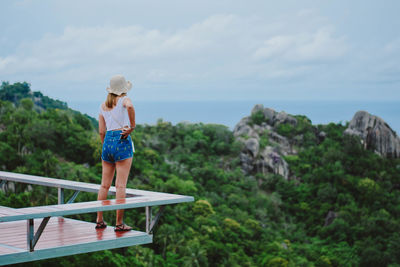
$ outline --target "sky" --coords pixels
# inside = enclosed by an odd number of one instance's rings
[[[34,91],[39,90],[51,97],[65,101],[102,101],[106,95],[105,89],[114,74],[122,74],[134,84],[129,96],[137,101],[193,101],[338,100],[377,101],[400,101],[400,67],[400,0],[375,1],[345,0],[301,0],[268,1],[264,0],[228,1],[153,0],[149,1],[89,1],[18,0],[12,1],[0,1],[0,81],[28,81]]]

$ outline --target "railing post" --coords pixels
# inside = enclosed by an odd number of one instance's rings
[[[59,206],[60,204],[64,204],[64,188],[58,187],[58,202]]]
[[[0,185],[0,189],[2,189],[5,184],[6,184],[7,180],[1,180]]]
[[[146,215],[146,233],[150,233],[150,228],[152,220],[152,208],[151,206],[147,206],[145,207]]]
[[[33,252],[33,248],[34,232],[34,219],[28,219],[27,222],[27,250],[31,252],[32,250]]]

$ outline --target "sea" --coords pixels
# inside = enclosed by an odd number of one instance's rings
[[[289,101],[279,100],[266,101],[256,100],[254,101],[179,101],[174,102],[170,101],[133,101],[136,114],[136,123],[154,125],[160,119],[176,124],[180,122],[221,124],[233,129],[238,122],[244,117],[250,115],[251,111],[255,104],[261,104],[265,107],[271,108],[278,112],[283,111],[290,114],[297,115],[305,115],[315,124],[339,123],[344,124],[352,119],[355,113],[360,110],[366,111],[383,119],[396,133],[400,133],[400,101],[324,101]],[[67,105],[71,108],[79,111],[95,118],[98,119],[99,102],[81,101],[70,101]]]

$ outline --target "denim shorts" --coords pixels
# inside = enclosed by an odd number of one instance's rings
[[[130,135],[125,139],[121,139],[121,135],[122,131],[118,130],[116,131],[107,131],[106,134],[103,145],[101,158],[105,161],[110,163],[114,163],[125,159],[133,157],[134,150],[134,146]]]

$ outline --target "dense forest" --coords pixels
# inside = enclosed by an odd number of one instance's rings
[[[174,125],[161,119],[154,125],[138,125],[132,135],[136,151],[127,187],[156,191],[190,195],[195,196],[195,202],[168,207],[155,231],[153,244],[71,256],[28,263],[23,265],[40,266],[299,266],[400,266],[400,160],[383,158],[372,151],[364,148],[357,137],[342,134],[347,127],[341,124],[314,125],[302,115],[304,122],[297,127],[280,125],[281,134],[288,136],[296,132],[303,132],[308,137],[298,147],[298,154],[285,156],[293,179],[287,179],[271,172],[247,173],[242,170],[239,155],[243,145],[228,127],[222,125],[181,123]],[[28,83],[3,83],[0,87],[0,170],[95,183],[101,182],[100,142],[95,119],[68,108],[66,103],[43,96],[40,92],[32,92]],[[57,203],[57,191],[45,187],[16,184],[0,190],[0,205],[14,207],[36,206]],[[126,210],[125,222],[137,229],[144,229],[144,209]],[[327,136],[320,142],[310,133],[311,129],[323,130]],[[96,194],[84,193],[79,195],[76,201],[96,200]],[[329,211],[336,211],[337,217],[328,225],[325,220]],[[75,216],[90,221],[95,221],[95,213]],[[105,218],[110,224],[115,221],[114,212],[107,212]],[[262,123],[262,118],[255,116],[252,123]]]

